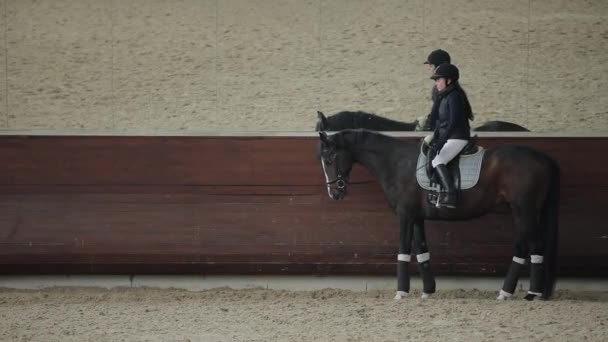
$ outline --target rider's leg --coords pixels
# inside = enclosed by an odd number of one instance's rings
[[[432,161],[433,168],[440,164],[444,164],[445,165],[461,152],[468,143],[468,140],[454,139],[449,139],[443,146],[436,157]]]
[[[453,178],[446,165],[444,164],[440,164],[435,167],[444,191],[439,194],[438,200],[436,205],[438,208],[442,207],[455,208],[457,200],[456,197],[456,191]]]
[[[456,191],[453,178],[446,165],[450,161],[461,152],[468,142],[467,140],[453,139],[449,139],[441,149],[437,156],[433,159],[432,164],[438,174],[443,187],[446,191],[445,196],[440,196],[437,205],[439,207],[444,206],[454,208],[456,204]]]

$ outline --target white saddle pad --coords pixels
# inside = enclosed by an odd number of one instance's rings
[[[480,146],[476,153],[469,155],[461,155],[459,161],[460,174],[461,180],[460,182],[462,190],[473,188],[478,182],[485,149]],[[420,153],[417,164],[416,177],[419,185],[424,189],[438,191],[440,186],[436,183],[432,188],[428,176],[427,178],[426,169],[427,158],[424,154]]]

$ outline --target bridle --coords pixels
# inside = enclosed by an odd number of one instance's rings
[[[327,179],[326,185],[330,185],[335,184],[338,190],[345,190],[348,183],[348,177],[343,174],[340,169],[340,165],[337,160],[339,155],[335,151],[331,158],[332,162],[328,164],[330,165],[336,163],[335,169],[336,171],[336,178],[331,180]],[[325,169],[326,166],[325,159],[321,158],[324,171],[326,178],[327,178],[327,173]]]
[[[326,185],[336,184],[336,187],[341,190],[345,189],[347,184],[348,184],[348,179],[342,177],[340,173],[338,173],[337,178],[330,181],[326,182]]]

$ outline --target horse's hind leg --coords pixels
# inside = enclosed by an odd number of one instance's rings
[[[512,261],[510,265],[502,288],[497,299],[500,300],[505,300],[512,296],[515,291],[522,268],[523,269],[527,255],[528,249],[524,233],[520,232],[517,237],[514,247],[514,251]]]
[[[532,205],[530,205],[525,208],[516,210],[518,219],[521,223],[522,231],[529,254],[531,263],[530,268],[530,281],[528,294],[525,297],[526,300],[532,300],[536,297],[542,296],[544,268],[543,261],[543,252],[544,248],[541,231],[541,226],[539,222],[539,211]]]
[[[436,283],[431,270],[430,259],[430,255],[426,239],[424,227],[424,220],[417,220],[414,224],[414,240],[417,253],[417,258],[419,271],[422,277],[423,285],[423,291],[422,298],[427,298],[431,294],[436,292]]]
[[[411,252],[412,230],[413,220],[408,216],[404,214],[399,214],[400,228],[400,236],[397,266],[398,289],[395,298],[397,300],[401,299],[409,294],[410,287],[409,266],[411,259]]]
[[[523,265],[522,259],[529,253],[531,258],[530,279],[530,287],[526,299],[531,300],[542,294],[543,266],[542,264],[543,260],[542,253],[543,247],[540,232],[540,225],[538,219],[539,215],[539,211],[533,204],[518,203],[520,204],[512,204],[512,208],[515,225],[519,232],[519,236],[515,246],[516,254],[510,268],[501,293],[502,297],[507,297],[515,291],[516,279]],[[499,294],[499,299],[503,299]]]
[[[530,252],[530,283],[528,293],[525,297],[526,300],[532,300],[537,297],[541,297],[543,293],[544,281],[544,246],[544,242],[542,237],[541,226],[537,224],[534,230],[527,235],[527,242]]]

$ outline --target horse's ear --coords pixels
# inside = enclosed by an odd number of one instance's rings
[[[324,131],[320,131],[319,133],[320,139],[324,144],[329,144],[328,136],[327,135]]]
[[[327,119],[325,115],[325,114],[320,111],[317,111],[318,118],[322,125],[322,127],[328,126],[327,125]]]

